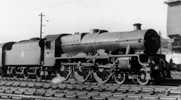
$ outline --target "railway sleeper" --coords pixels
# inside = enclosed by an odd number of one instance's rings
[[[47,89],[43,87],[29,87],[30,86],[26,85],[25,87],[17,87],[19,88],[13,86],[13,83],[17,83],[9,80],[4,82],[10,84],[7,86],[0,86],[0,90],[4,90],[0,93],[11,94],[19,95],[18,94],[30,96],[31,95],[35,96],[50,97],[61,97],[64,95],[68,97],[66,98],[74,98],[74,100],[78,96],[80,99],[82,95],[86,95],[89,97],[98,97],[97,100],[100,96],[102,97],[106,97],[108,98],[114,96],[116,97],[117,96],[119,97],[124,95],[128,95],[129,98],[125,97],[126,99],[124,100],[130,100],[131,97],[132,99],[132,94],[136,95],[136,96],[140,95],[143,97],[147,95],[158,96],[156,97],[161,96],[158,98],[162,98],[162,100],[164,100],[165,97],[169,97],[172,98],[167,100],[172,100],[173,95],[176,95],[176,99],[177,98],[178,98],[177,95],[181,95],[179,94],[173,94],[175,93],[173,87],[169,86],[140,86],[137,88],[132,88],[137,86],[139,85],[123,85],[119,86],[116,92],[112,92],[112,91],[106,89],[103,91],[91,90],[93,91],[88,91],[85,89],[84,88],[85,93],[79,94],[78,93],[80,90],[76,88],[73,89],[65,88],[67,90],[62,90],[62,88],[54,89],[52,88],[53,84],[47,83],[45,83],[50,85],[51,86]],[[64,87],[70,86],[74,87],[79,85],[81,86],[85,85],[85,86],[89,87],[90,85],[93,89],[94,87],[94,86],[100,88],[107,88],[116,86],[118,85],[110,84],[106,84],[101,86],[97,86],[97,84],[82,84],[84,85],[79,84],[61,84],[61,86],[66,86]],[[173,88],[169,90],[170,92],[168,96],[167,93],[167,92],[169,88]],[[138,90],[141,89],[141,91],[137,93],[134,92]],[[22,90],[21,92],[17,93],[18,90]],[[156,92],[154,93],[156,94],[151,94],[152,91]],[[24,82],[24,83],[29,84],[28,82]],[[72,95],[74,97],[72,97],[68,95]],[[42,84],[46,84],[44,83],[42,82]],[[27,88],[24,88],[27,86],[28,86]],[[18,82],[21,83],[22,81]],[[38,82],[37,82],[37,83],[41,84]],[[42,89],[43,91],[43,92],[41,91]],[[127,90],[126,91],[126,92],[123,91]],[[36,81],[34,84],[35,85]],[[3,81],[2,82],[3,84]],[[33,91],[35,92],[32,92]]]

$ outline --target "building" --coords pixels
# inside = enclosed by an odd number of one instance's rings
[[[169,0],[165,2],[168,6],[167,13],[167,32],[170,37],[170,35],[174,35],[178,34],[181,35],[181,0]]]
[[[177,52],[181,53],[181,0],[169,0],[165,2],[168,6],[167,11],[167,33],[169,37],[173,40],[172,46],[172,50],[175,52]]]

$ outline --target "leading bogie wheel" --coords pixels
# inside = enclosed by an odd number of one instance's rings
[[[123,72],[115,72],[113,76],[115,82],[120,85],[124,83],[126,79],[126,74]]]
[[[137,80],[138,84],[143,85],[148,85],[151,79],[150,80],[150,75],[147,71],[143,70],[142,69],[139,73],[138,71]]]

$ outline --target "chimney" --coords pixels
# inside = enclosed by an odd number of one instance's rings
[[[134,25],[133,23],[134,30],[141,30],[141,25],[143,24],[139,23],[135,23]]]

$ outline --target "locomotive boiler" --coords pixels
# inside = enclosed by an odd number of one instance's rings
[[[156,31],[152,29],[142,30],[141,31],[140,24],[134,24],[137,28],[136,30],[125,32],[109,32],[106,30],[95,29],[91,32],[78,34],[78,33],[72,35],[68,34],[65,34],[55,40],[55,65],[57,69],[57,73],[61,76],[67,79],[73,75],[74,78],[80,82],[84,82],[88,80],[93,77],[97,82],[101,83],[105,83],[113,79],[116,83],[120,84],[124,83],[127,78],[135,81],[142,85],[148,84],[152,80],[157,80],[160,78],[164,78],[169,77],[169,73],[167,63],[164,56],[158,52],[160,48],[160,37]]]

